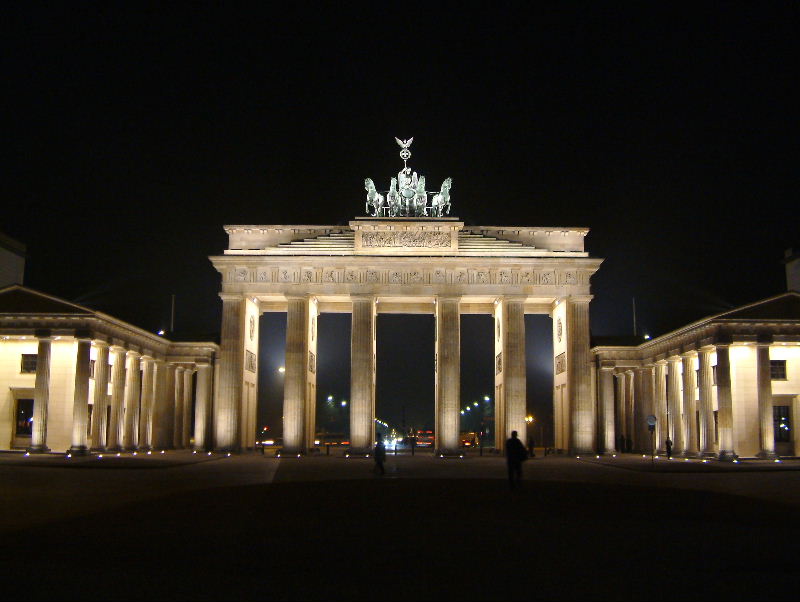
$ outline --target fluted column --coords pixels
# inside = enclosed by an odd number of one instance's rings
[[[218,394],[214,404],[214,448],[221,451],[238,451],[239,434],[239,421],[242,393],[242,383],[244,340],[244,298],[235,295],[221,294],[223,303],[220,354],[220,374]],[[287,438],[284,431],[284,444]]]
[[[38,342],[37,360],[35,380],[34,401],[31,444],[29,451],[38,453],[50,451],[46,444],[47,438],[47,424],[49,400],[50,363],[52,338],[48,334],[37,334]]]
[[[371,450],[374,428],[374,398],[375,358],[374,351],[375,329],[375,298],[371,296],[352,296],[351,358],[350,438],[351,450],[356,453],[362,453]]]
[[[633,370],[630,370],[625,373],[625,393],[626,415],[626,438],[627,452],[637,448],[639,441],[635,427],[636,423],[636,411],[635,406],[636,402],[635,395],[635,375]]]
[[[108,362],[109,352],[109,345],[104,341],[94,341],[96,352],[94,375],[94,384],[91,445],[92,449],[102,450],[106,448],[108,421],[107,413],[108,401],[108,384],[110,371]]]
[[[173,437],[175,385],[175,365],[162,360],[156,360],[155,392],[153,424],[153,447],[163,449],[173,447]]]
[[[733,416],[729,348],[728,344],[716,344],[717,364],[717,387],[718,417],[719,459],[724,460],[735,459],[733,436]]]
[[[685,452],[685,426],[682,409],[681,380],[679,365],[680,361],[679,357],[670,357],[668,360],[668,372],[669,386],[667,387],[668,393],[668,408],[670,420],[670,433],[673,443],[673,455],[681,454]]]
[[[155,391],[154,378],[154,359],[149,356],[143,356],[141,360],[142,366],[142,379],[141,410],[139,424],[139,432],[138,449],[146,451],[152,449],[153,411]]]
[[[569,297],[567,301],[567,348],[568,380],[569,384],[572,432],[570,438],[572,453],[591,453],[595,448],[596,419],[595,408],[591,394],[590,334],[589,319],[589,303],[592,297]]]
[[[151,416],[151,436],[150,445],[153,449],[167,447],[164,435],[166,424],[167,375],[167,363],[161,359],[155,359],[153,363],[153,373],[154,388]]]
[[[210,363],[198,363],[197,368],[195,399],[194,449],[199,450],[205,450],[209,437],[209,419],[211,408],[211,395],[212,389],[211,384],[212,368]]]
[[[615,414],[614,409],[615,386],[614,377],[614,367],[613,362],[602,362],[598,374],[599,408],[600,416],[599,420],[600,430],[600,439],[598,449],[599,453],[614,453],[616,449]]]
[[[615,384],[616,418],[616,448],[620,453],[625,451],[625,445],[624,441],[626,436],[627,421],[626,420],[626,400],[625,396],[626,390],[626,378],[624,372],[619,372],[614,374]]]
[[[88,402],[90,371],[91,338],[77,338],[77,343],[73,400],[73,415],[72,434],[70,452],[75,455],[86,455],[89,450],[87,443],[88,419],[89,415]]]
[[[190,445],[190,439],[192,428],[192,402],[194,369],[188,366],[184,371],[183,375],[184,379],[183,392],[183,415],[181,437],[181,448],[188,448]]]
[[[649,452],[650,446],[650,435],[648,431],[646,422],[647,410],[645,396],[645,368],[638,368],[634,370],[633,387],[634,440],[635,444],[633,450],[643,453]]]
[[[657,446],[659,453],[665,453],[666,449],[666,440],[669,436],[669,423],[667,409],[667,390],[666,371],[667,363],[665,360],[657,361],[655,366],[654,383],[655,413],[657,420],[656,432]]]
[[[713,382],[713,374],[711,364],[711,357],[712,349],[708,348],[699,349],[698,355],[699,369],[699,399],[701,443],[700,450],[702,456],[712,457],[716,455],[715,447],[714,424],[712,400]]]
[[[503,335],[504,361],[503,369],[504,375],[503,381],[505,392],[505,439],[511,438],[511,432],[516,430],[521,441],[526,445],[527,433],[527,423],[525,422],[527,397],[526,396],[526,367],[524,305],[522,299],[512,298],[503,299],[504,308],[503,317],[505,321],[505,327]]]
[[[181,449],[182,447],[184,416],[184,393],[185,381],[184,376],[185,366],[176,366],[175,373],[175,382],[173,406],[173,422],[172,445],[175,449]]]
[[[436,358],[435,362],[436,372],[436,434],[437,452],[441,454],[454,454],[459,452],[460,395],[460,297],[438,297],[436,301]],[[519,432],[524,436],[524,428]]]
[[[112,388],[110,422],[108,426],[107,449],[117,451],[121,449],[123,438],[123,426],[122,418],[126,376],[126,368],[125,364],[126,356],[126,350],[122,347],[116,345],[111,347],[111,351],[113,359],[112,374]]]
[[[757,367],[756,371],[757,377],[757,389],[760,432],[760,450],[757,455],[762,458],[776,458],[775,446],[772,389],[769,348],[769,343],[759,342],[757,346]]]
[[[124,437],[124,441],[123,448],[129,450],[135,450],[138,443],[138,428],[140,407],[141,380],[140,363],[141,353],[134,351],[128,351],[127,358],[127,370],[125,386]]]
[[[305,438],[306,374],[308,357],[308,309],[309,299],[305,297],[289,297],[287,301],[287,319],[284,384],[283,450],[288,453],[304,453],[309,446]],[[353,440],[353,433],[351,433],[351,444]]]
[[[699,455],[697,410],[696,403],[696,375],[694,366],[695,352],[688,352],[681,355],[683,372],[683,412],[684,416],[686,437],[685,442],[685,456],[692,457]]]

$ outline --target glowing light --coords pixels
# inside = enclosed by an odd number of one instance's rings
[[[275,457],[280,458],[281,456],[281,454],[279,453],[275,455],[277,456]]]
[[[488,396],[484,396],[484,401],[488,402],[489,400],[490,402],[490,397]]]
[[[71,458],[72,456],[73,455],[69,453],[65,456],[68,458]]]
[[[138,455],[138,452],[134,451],[132,455],[134,455],[134,456]]]
[[[341,403],[341,407],[346,407],[347,405],[347,401],[343,400]]]
[[[211,456],[212,454],[212,452],[210,451],[206,453],[208,454],[206,455]]]
[[[151,455],[152,452],[151,451],[147,451],[147,455]]]
[[[333,396],[331,395],[330,394],[327,398],[328,401],[333,401]]]
[[[576,459],[580,459],[580,456],[576,456]]]
[[[192,452],[193,454],[194,455],[198,452],[195,450]]]
[[[612,454],[612,458],[616,458],[616,454]]]
[[[157,334],[160,336],[162,336],[166,333],[165,332],[162,328],[161,330],[159,330]]]
[[[645,334],[644,336],[644,340],[650,340],[650,338],[651,338],[649,334]]]
[[[703,463],[707,463],[708,461],[707,459],[703,459],[702,462]]]
[[[102,459],[103,457],[102,453],[101,455],[100,453],[98,456],[98,459]]]
[[[26,457],[30,456],[30,454],[31,453],[27,452],[23,455]]]
[[[122,456],[120,455],[122,454],[118,452],[116,455],[118,457]]]
[[[781,461],[781,460],[777,458],[773,461],[776,463],[780,463]]]
[[[461,415],[465,415],[465,411],[463,410],[461,410],[460,413]]]
[[[596,455],[596,458],[598,459],[601,457],[598,455]]]
[[[297,454],[297,458],[300,458],[302,456],[299,454]]]
[[[351,456],[348,454],[346,454],[345,457],[348,458]]]
[[[163,454],[166,452],[163,450],[162,449],[160,453]]]
[[[231,455],[231,454],[229,451],[227,454],[227,457],[230,457]]]
[[[319,440],[315,440],[314,443],[315,445],[319,445],[320,443],[320,441]]]
[[[478,402],[473,402],[473,406],[477,406],[479,405]]]
[[[285,368],[284,366],[280,366],[278,369],[278,372],[282,374],[285,373]]]

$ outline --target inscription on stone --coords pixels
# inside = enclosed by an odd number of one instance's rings
[[[451,238],[449,233],[443,232],[362,232],[361,243],[363,247],[398,247],[421,248],[449,248],[451,244]]]
[[[565,353],[562,353],[555,357],[555,374],[560,374],[566,372],[566,360]]]
[[[256,371],[256,355],[252,352],[246,349],[245,358],[245,370],[255,373]]]

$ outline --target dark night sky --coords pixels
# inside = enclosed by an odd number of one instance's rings
[[[218,277],[206,258],[225,249],[224,223],[344,223],[363,210],[363,177],[383,182],[400,168],[394,137],[415,137],[411,165],[435,184],[452,175],[454,213],[470,224],[589,226],[588,251],[606,260],[593,282],[592,330],[595,335],[629,334],[631,297],[636,296],[640,327],[656,335],[702,316],[784,291],[783,249],[800,245],[798,222],[798,3],[598,3],[564,2],[525,5],[406,3],[394,5],[293,3],[291,9],[273,4],[17,3],[4,6],[0,35],[3,59],[5,168],[2,231],[28,244],[27,285],[104,310],[152,331],[167,325],[170,294],[178,294],[177,330],[207,336],[219,327]],[[416,347],[402,347],[402,334],[433,331],[415,317],[392,339],[413,358]],[[320,376],[326,387],[347,393],[337,369]],[[465,383],[465,396],[479,395],[492,378],[490,365],[486,385]],[[330,333],[343,332],[336,316],[329,318]],[[378,329],[396,328],[384,319]]]

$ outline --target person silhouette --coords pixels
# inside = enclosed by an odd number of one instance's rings
[[[506,442],[505,453],[507,462],[509,483],[510,488],[514,489],[520,486],[522,475],[522,463],[527,457],[527,452],[522,442],[519,440],[517,431],[512,431],[511,436]]]
[[[376,443],[374,449],[375,472],[381,476],[385,475],[384,464],[386,457],[385,443],[384,445],[382,434],[378,433],[376,437]]]

